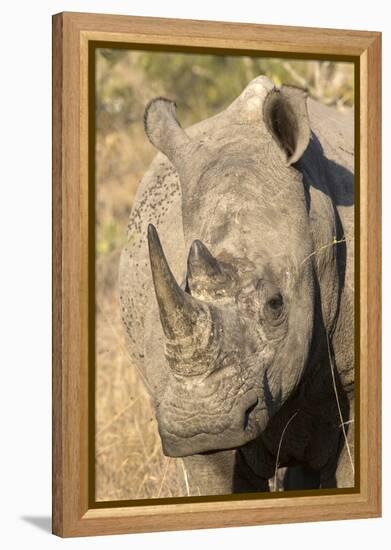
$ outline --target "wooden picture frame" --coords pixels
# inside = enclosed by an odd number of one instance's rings
[[[288,27],[73,13],[62,13],[53,16],[53,533],[62,537],[91,535],[236,526],[356,518],[377,517],[381,514],[380,337],[381,189],[381,33]],[[90,344],[89,313],[94,296],[94,281],[89,270],[91,227],[89,221],[93,196],[90,184],[89,162],[94,154],[91,150],[89,107],[91,99],[88,84],[92,44],[105,42],[216,49],[222,51],[237,50],[312,56],[344,56],[356,64],[356,96],[358,101],[356,127],[356,172],[359,177],[359,264],[359,291],[356,300],[359,310],[359,442],[359,485],[355,491],[330,494],[283,495],[276,498],[237,498],[229,500],[217,499],[136,506],[95,506],[90,497],[91,479],[91,408],[93,384],[89,383]]]

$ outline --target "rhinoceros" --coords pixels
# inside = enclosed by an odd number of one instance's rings
[[[119,267],[120,302],[130,356],[143,375],[155,409],[164,454],[171,457],[183,457],[188,477],[201,494],[268,491],[280,468],[284,472],[279,489],[309,489],[354,486],[354,146],[353,114],[339,112],[309,98],[304,90],[290,86],[276,87],[266,76],[255,78],[226,110],[185,130],[178,123],[174,102],[160,96],[146,106],[144,121],[148,139],[159,151],[141,182],[129,220],[127,244],[122,253]]]

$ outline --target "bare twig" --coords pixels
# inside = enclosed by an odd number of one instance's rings
[[[296,82],[298,85],[304,88],[308,88],[308,84],[307,80],[297,73],[290,63],[286,61],[282,63],[283,68],[285,69]]]

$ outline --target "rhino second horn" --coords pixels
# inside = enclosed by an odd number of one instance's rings
[[[218,262],[203,243],[199,240],[195,240],[191,246],[188,258],[188,275],[190,279],[206,278],[212,281],[224,281],[224,275],[220,267]]]
[[[163,251],[156,228],[151,223],[148,227],[148,240],[150,261],[155,291],[159,308],[160,316],[162,327],[166,337],[170,340],[179,340],[191,337],[196,329],[197,322],[200,317],[205,317],[205,313],[206,306],[202,305],[179,287],[170,269]]]

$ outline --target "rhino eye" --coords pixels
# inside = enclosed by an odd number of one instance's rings
[[[269,298],[268,304],[269,308],[270,308],[274,311],[278,311],[282,308],[283,304],[283,300],[281,294],[277,294],[270,299]]]
[[[269,298],[265,305],[264,312],[266,319],[273,324],[277,324],[283,320],[285,316],[284,314],[285,312],[283,297],[280,293],[277,293],[270,298]]]

